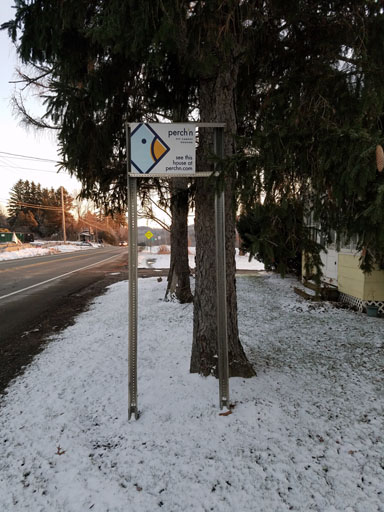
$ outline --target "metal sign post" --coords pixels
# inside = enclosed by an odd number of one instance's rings
[[[138,418],[137,389],[137,297],[137,287],[138,283],[137,276],[137,189],[137,181],[133,178],[128,178],[129,200],[129,295],[129,350],[128,354],[129,374],[129,384],[128,388],[129,394],[128,420],[133,413],[136,419]]]
[[[227,318],[226,268],[225,233],[225,196],[224,189],[216,190],[215,199],[215,224],[216,246],[216,281],[217,333],[218,357],[219,391],[219,400],[220,408],[227,407],[229,410],[229,376],[228,353]],[[219,158],[223,158],[224,154],[223,138],[223,128],[215,128],[214,133],[214,152]]]
[[[137,400],[137,314],[138,310],[137,299],[138,279],[137,272],[138,262],[137,239],[137,182],[135,178],[129,177],[130,165],[130,154],[129,127],[127,130],[127,140],[128,156],[127,160],[128,174],[128,218],[129,240],[129,315],[128,374],[128,420],[133,414],[137,420],[139,415]]]
[[[137,396],[137,336],[138,332],[137,323],[138,280],[137,271],[137,178],[154,177],[170,178],[183,177],[205,178],[211,176],[212,172],[201,172],[195,173],[195,160],[193,150],[195,143],[193,131],[195,127],[206,128],[214,128],[214,152],[221,159],[224,155],[224,123],[200,123],[168,124],[163,127],[141,123],[132,124],[132,135],[136,136],[138,146],[135,147],[134,162],[135,169],[131,168],[131,134],[130,126],[127,122],[126,131],[127,143],[128,209],[129,239],[129,292],[128,383],[129,398],[128,411],[128,420],[133,414],[137,420],[139,416]],[[215,192],[215,231],[216,235],[217,329],[218,362],[219,384],[219,400],[220,408],[229,407],[229,378],[227,324],[226,265],[225,250],[225,201],[224,190]],[[158,170],[157,166],[161,160],[165,170]],[[189,145],[189,150],[183,151]]]

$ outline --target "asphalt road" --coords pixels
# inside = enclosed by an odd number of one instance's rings
[[[128,257],[126,248],[114,247],[107,247],[62,254],[5,261],[0,261],[0,391],[19,370],[41,349],[44,338],[57,329],[63,328],[70,323],[77,314],[86,308],[89,300],[103,292],[106,286],[121,279],[127,279],[127,269]]]
[[[109,247],[107,248],[93,249],[71,253],[4,261],[0,261],[0,341],[20,331],[21,324],[28,328],[28,323],[41,313],[52,308],[54,304],[60,301],[62,297],[70,295],[87,286],[108,272],[108,267],[114,260],[126,257],[126,252],[120,248]]]

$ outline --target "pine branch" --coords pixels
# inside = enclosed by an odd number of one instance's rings
[[[41,118],[36,118],[29,114],[24,104],[21,94],[18,99],[15,94],[11,100],[13,108],[17,115],[21,117],[22,123],[29,127],[30,126],[38,129],[42,129],[61,130],[63,126],[57,126],[51,125],[47,123]]]
[[[24,91],[28,87],[32,85],[37,86],[41,88],[49,89],[49,84],[45,84],[40,81],[51,74],[52,74],[52,69],[47,70],[43,73],[39,75],[34,77],[22,72],[19,67],[16,71],[21,80],[8,81],[12,84],[24,83],[26,85],[20,90]]]

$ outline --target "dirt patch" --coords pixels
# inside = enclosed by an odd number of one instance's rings
[[[22,373],[26,367],[38,353],[42,351],[49,341],[50,335],[58,333],[74,323],[78,314],[88,309],[92,299],[105,293],[107,287],[114,283],[128,279],[127,264],[121,261],[109,265],[108,270],[101,274],[100,279],[82,290],[64,297],[59,306],[47,312],[31,323],[27,331],[22,332],[8,340],[6,344],[0,347],[0,394],[4,392],[10,381]]]

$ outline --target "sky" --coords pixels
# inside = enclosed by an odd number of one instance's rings
[[[59,174],[55,165],[58,159],[57,143],[54,134],[37,131],[31,128],[27,129],[21,125],[20,119],[14,114],[11,103],[11,99],[15,86],[11,81],[15,80],[15,68],[19,65],[15,49],[6,31],[0,31],[0,67],[1,71],[0,88],[0,205],[6,206],[11,187],[20,179],[38,182],[44,187],[52,187],[56,189],[63,185],[70,193],[80,190],[81,184],[62,170]],[[0,24],[12,19],[14,13],[13,0],[2,0],[0,4]],[[41,161],[36,159],[18,158],[12,155],[22,155],[45,159],[53,161]],[[38,108],[38,104],[34,101],[34,111]]]
[[[59,159],[57,143],[54,133],[27,128],[22,125],[20,118],[14,113],[11,100],[15,90],[16,84],[10,82],[17,80],[16,69],[20,64],[17,57],[15,48],[8,35],[7,31],[0,31],[0,67],[1,71],[0,80],[0,206],[6,207],[11,188],[19,179],[34,181],[48,188],[52,187],[56,189],[63,185],[69,193],[80,192],[81,184],[74,178],[64,171],[57,173],[56,163]],[[14,0],[0,0],[0,25],[14,17]],[[31,112],[43,112],[38,99],[28,97],[28,101],[32,108]],[[145,219],[139,219],[138,224],[157,227],[157,224]],[[163,220],[170,221],[161,212],[155,208],[157,215]],[[14,155],[24,155],[34,159],[18,157]],[[42,161],[37,159],[45,159],[51,161]]]

